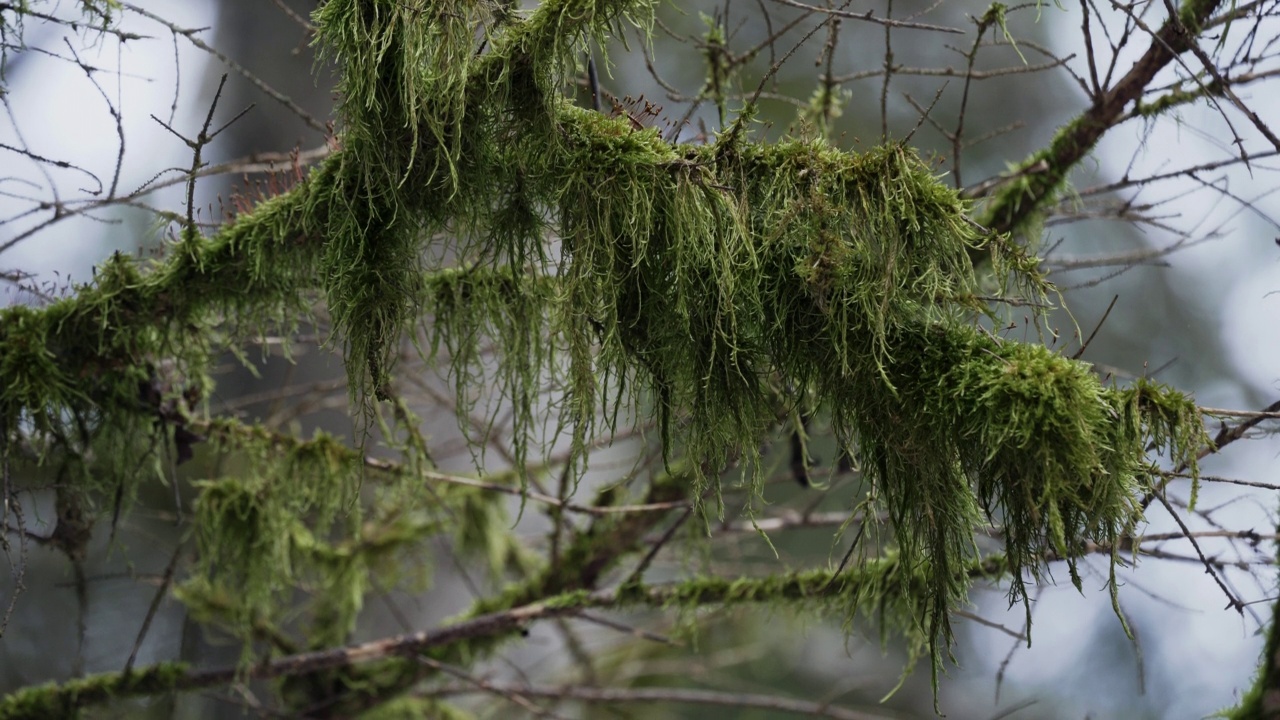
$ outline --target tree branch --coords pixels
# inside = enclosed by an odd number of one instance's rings
[[[1198,39],[1196,33],[1222,4],[1222,0],[1184,0],[1178,17],[1170,17],[1152,37],[1150,44],[1142,56],[1114,86],[1096,95],[1091,106],[1059,131],[1049,147],[1032,155],[1012,173],[1017,178],[995,194],[978,217],[978,222],[997,233],[1015,233],[1024,230],[1029,222],[1038,215],[1065,181],[1072,168],[1092,150],[1103,135],[1118,123],[1126,106],[1139,100],[1154,77],[1179,54],[1189,51]]]

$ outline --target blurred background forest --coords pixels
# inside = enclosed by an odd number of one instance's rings
[[[204,150],[215,169],[195,185],[201,222],[218,223],[232,199],[271,195],[326,150],[334,102],[332,68],[316,61],[307,19],[315,5],[304,1],[189,0],[126,5],[116,33],[78,35],[65,25],[30,17],[5,62],[0,142],[112,177],[120,157],[119,187],[169,184],[135,200],[50,223],[42,199],[84,197],[85,174],[0,151],[0,269],[10,272],[4,302],[34,304],[85,278],[112,252],[151,254],[170,237],[164,213],[184,214],[189,148],[157,122],[195,133],[225,72],[215,127],[252,105]],[[1063,296],[1051,319],[1067,346],[1097,328],[1083,355],[1104,377],[1152,377],[1192,393],[1202,407],[1265,408],[1280,391],[1280,340],[1275,321],[1280,268],[1276,154],[1234,112],[1198,102],[1151,119],[1136,118],[1111,131],[1071,176],[1071,186],[1034,240]],[[1121,573],[1120,603],[1137,639],[1127,639],[1106,593],[1105,557],[1087,561],[1082,595],[1065,580],[1038,588],[1032,601],[1033,643],[1026,647],[1023,607],[1009,607],[1005,588],[977,586],[971,611],[958,621],[957,663],[941,681],[939,703],[954,718],[1193,718],[1231,706],[1252,681],[1274,590],[1275,491],[1210,481],[1186,521],[1192,529],[1237,534],[1200,540],[1226,584],[1249,606],[1236,614],[1164,510],[1151,508],[1147,555]],[[876,4],[876,15],[964,30],[950,34],[843,19],[837,36],[820,29],[763,87],[758,133],[769,138],[822,136],[851,152],[907,136],[949,184],[974,192],[1040,148],[1087,103],[1079,80],[1089,76],[1081,19],[1088,12],[1098,58],[1133,14],[1156,26],[1165,12],[1161,5],[1025,4],[1004,9],[1007,26],[978,26],[988,7],[970,0],[890,0]],[[906,656],[892,642],[882,651],[874,625],[858,628],[849,640],[838,626],[745,606],[677,620],[650,613],[621,628],[562,619],[533,626],[527,640],[469,672],[492,683],[675,688],[797,697],[861,711],[856,717],[932,717],[934,703],[925,662],[883,706],[877,702],[896,687]],[[179,602],[163,599],[139,642],[158,588],[171,583],[184,507],[200,492],[192,483],[233,458],[209,458],[197,448],[196,460],[176,469],[176,487],[148,483],[112,537],[105,521],[95,526],[84,563],[82,592],[68,557],[46,542],[57,514],[51,491],[23,496],[32,539],[12,617],[0,643],[0,689],[180,657],[204,666],[235,664],[241,648],[192,622]],[[721,111],[705,95],[709,57],[725,70],[731,111],[822,17],[785,2],[664,2],[651,40],[636,34],[593,53],[597,96],[584,62],[577,102],[692,142],[703,142],[722,127]],[[691,521],[687,549],[657,555],[650,576],[675,577],[688,565],[712,566],[725,576],[840,561],[836,532],[849,511],[857,479],[841,469],[819,423],[812,428],[813,488],[797,484],[789,435],[780,433],[768,456],[776,463],[757,516],[777,554],[743,517],[744,490],[726,485],[726,520],[708,530]],[[250,369],[229,354],[220,368],[209,409],[307,436],[316,428],[359,441],[342,366],[320,311],[286,358],[270,337],[244,353]],[[355,641],[440,625],[487,590],[443,543],[424,548],[419,562],[434,574],[430,586],[391,589],[367,601]],[[441,472],[472,473],[478,456],[455,423],[451,386],[440,368],[418,367],[400,374]],[[212,690],[94,710],[93,717],[271,717],[250,687]],[[579,706],[558,704],[555,717],[786,717],[781,711],[671,703]],[[1278,446],[1263,429],[1203,463],[1205,475],[1272,482]],[[581,494],[655,459],[655,434],[634,431],[594,454]],[[533,714],[504,694],[457,679],[468,706],[487,718]],[[509,523],[533,545],[545,542],[548,516],[511,498]],[[1239,88],[1251,108],[1264,118],[1280,118],[1280,92]],[[482,464],[491,476],[513,461],[499,434],[486,447]],[[1269,44],[1254,69],[1262,77],[1277,70]],[[0,597],[9,602],[17,575],[0,579]],[[74,2],[49,11],[74,19]],[[408,347],[403,362],[422,364]],[[1137,56],[1126,50],[1119,71]]]

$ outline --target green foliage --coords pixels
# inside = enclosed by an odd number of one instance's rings
[[[340,602],[343,610],[319,625],[334,628],[341,639],[354,622],[369,574],[361,555],[334,548],[316,538],[328,536],[335,521],[341,518],[346,534],[359,538],[361,516],[354,501],[359,482],[359,466],[332,439],[320,437],[275,458],[260,449],[249,456],[247,464],[253,474],[242,478],[232,474],[199,483],[200,494],[195,504],[195,528],[199,559],[195,577],[209,580],[216,586],[235,588],[234,601],[218,619],[234,628],[253,627],[254,622],[278,612],[295,586],[321,582],[320,597]],[[353,563],[365,572],[354,572]]]
[[[205,427],[226,468],[218,478],[200,482],[193,523],[198,560],[192,578],[176,591],[194,615],[244,637],[279,641],[278,627],[306,614],[310,629],[307,634],[316,648],[343,643],[353,627],[365,597],[376,581],[392,587],[401,576],[425,581],[426,573],[415,553],[427,539],[443,530],[456,532],[461,550],[489,559],[495,575],[522,558],[503,530],[507,524],[499,496],[468,487],[450,486],[424,491],[416,466],[379,465],[371,488],[363,454],[322,433],[305,442],[226,420]],[[358,498],[362,492],[377,499],[366,503]],[[293,593],[300,588],[307,594],[301,602]]]

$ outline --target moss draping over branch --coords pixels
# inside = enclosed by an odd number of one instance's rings
[[[451,483],[423,492],[419,465],[411,459],[404,465],[376,461],[322,433],[307,441],[229,420],[197,424],[224,462],[223,476],[200,482],[192,523],[198,561],[189,579],[176,592],[194,616],[249,639],[282,637],[275,629],[304,617],[310,621],[309,642],[318,645],[345,643],[374,579],[390,585],[403,576],[426,579],[427,573],[416,555],[410,564],[404,559],[429,538],[452,534],[460,550],[487,560],[496,577],[521,554],[505,530],[509,525],[501,495]],[[370,511],[356,498],[359,491],[376,498]],[[305,601],[293,594],[300,588],[307,590]]]
[[[668,449],[677,444],[696,461],[696,483],[743,455],[751,462],[760,436],[801,392],[829,411],[840,438],[857,451],[892,514],[903,561],[932,577],[928,606],[930,642],[948,637],[946,613],[966,596],[959,569],[975,555],[971,530],[984,514],[1007,525],[1015,597],[1022,596],[1022,570],[1035,572],[1046,546],[1067,557],[1082,538],[1110,544],[1140,519],[1134,497],[1145,480],[1147,443],[1163,443],[1179,461],[1192,459],[1202,432],[1191,401],[1143,383],[1128,391],[1104,391],[1087,367],[1056,356],[1042,347],[999,342],[965,324],[976,285],[968,255],[979,241],[961,203],[909,151],[894,145],[856,156],[813,143],[753,145],[733,131],[711,147],[671,146],[655,133],[570,107],[558,96],[570,48],[646,3],[545,2],[526,20],[513,20],[481,57],[435,67],[428,85],[444,98],[421,107],[420,122],[434,131],[412,147],[431,184],[445,165],[458,255],[477,263],[512,267],[502,285],[484,284],[463,300],[455,277],[433,293],[435,330],[457,353],[456,377],[463,378],[475,354],[456,340],[493,335],[511,341],[542,320],[568,351],[564,362],[553,343],[508,342],[501,374],[517,399],[517,444],[533,432],[524,398],[545,372],[565,380],[576,450],[598,419],[616,417],[616,407],[600,399],[610,380],[650,391]],[[1029,262],[1015,257],[1020,283],[1036,292],[1044,289]],[[389,73],[361,77],[376,89],[405,81],[392,62]],[[348,123],[375,128],[384,119],[366,112],[346,112]],[[558,232],[560,258],[549,259],[544,238],[548,223]],[[558,295],[539,294],[540,276],[555,276]],[[447,54],[460,59],[465,39],[441,30],[439,37],[459,39]],[[421,28],[390,23],[388,32],[419,33]],[[366,48],[346,47],[340,54],[368,58]],[[429,11],[448,12],[449,3],[428,3]]]
[[[771,326],[782,348],[827,347],[824,364],[805,358],[788,367],[786,356],[738,354],[750,377],[760,376],[757,360],[788,384],[804,382],[830,415],[839,441],[856,451],[865,472],[875,480],[880,503],[890,512],[901,560],[931,580],[925,608],[934,641],[949,637],[947,613],[967,599],[968,575],[958,570],[979,558],[972,538],[975,526],[995,522],[1004,533],[1012,599],[1025,599],[1025,580],[1039,577],[1047,556],[1066,559],[1075,580],[1075,557],[1088,541],[1115,548],[1143,519],[1138,499],[1149,487],[1148,447],[1169,453],[1174,462],[1193,463],[1203,437],[1195,404],[1186,396],[1144,380],[1126,388],[1104,388],[1087,364],[1069,360],[1040,345],[999,340],[976,326],[922,315],[900,321],[882,336],[858,334],[809,307],[817,320]],[[488,300],[511,297],[513,273],[500,270],[450,274],[434,307],[437,333],[453,338],[502,338],[517,330],[498,303],[489,304],[490,315],[477,311]],[[698,417],[702,408],[687,398],[670,406],[681,415],[678,441],[687,445],[699,422],[714,427],[713,447],[727,453],[754,430],[739,423],[746,414]],[[753,421],[763,428],[777,417],[772,395],[764,383],[735,387],[745,400],[725,393],[726,401],[763,408]],[[643,365],[630,370],[635,381],[651,383],[661,403],[663,387],[680,386]],[[659,306],[669,328],[679,318],[660,299],[644,300]],[[707,398],[720,389],[693,388],[693,398]],[[685,477],[697,486],[705,481],[695,466]],[[742,345],[767,349],[762,339],[749,337]],[[857,340],[846,354],[830,349]],[[545,284],[545,277],[529,280],[529,285]],[[619,363],[629,356],[622,346]]]
[[[669,451],[693,458],[695,492],[735,459],[754,464],[759,438],[804,395],[830,414],[839,439],[857,455],[894,521],[900,563],[925,582],[915,617],[935,652],[949,640],[948,612],[965,599],[974,525],[989,519],[1004,526],[1015,598],[1023,596],[1023,573],[1037,574],[1046,549],[1069,558],[1083,540],[1111,545],[1141,519],[1135,495],[1146,483],[1148,444],[1163,448],[1178,461],[1192,461],[1202,433],[1193,403],[1152,383],[1106,390],[1088,368],[1036,345],[997,340],[974,324],[976,282],[967,254],[981,243],[960,202],[911,151],[895,144],[856,155],[816,143],[755,144],[736,131],[709,148],[666,143],[657,133],[571,107],[558,94],[573,51],[587,37],[648,9],[648,2],[550,0],[525,19],[499,15],[486,3],[330,0],[317,16],[321,41],[343,69],[342,147],[299,185],[144,273],[123,258],[107,264],[95,284],[43,310],[9,309],[0,314],[0,364],[15,380],[0,392],[0,419],[11,443],[23,422],[50,433],[70,433],[68,418],[90,412],[122,427],[148,417],[130,394],[146,362],[171,355],[196,372],[205,366],[209,327],[220,317],[252,330],[296,316],[308,289],[324,290],[345,345],[353,392],[367,399],[385,397],[401,335],[425,312],[433,317],[434,347],[448,347],[462,399],[482,380],[477,343],[500,339],[499,389],[516,402],[515,441],[521,459],[540,427],[533,399],[549,375],[566,387],[567,422],[580,460],[588,437],[624,409],[652,400]],[[210,486],[202,500],[214,533],[236,528],[238,537],[208,544],[231,560],[262,552],[261,543],[333,509],[315,494],[273,493],[262,476]],[[444,232],[469,270],[441,270],[423,262],[425,240]],[[1028,258],[1014,255],[1010,280],[1036,293],[1045,289]],[[322,457],[321,479],[343,475]],[[283,545],[262,555],[287,563]],[[488,18],[488,36],[473,30]]]
[[[6,381],[0,391],[0,430],[9,449],[31,448],[40,456],[56,452],[75,472],[75,482],[63,490],[87,495],[130,497],[144,475],[139,459],[164,457],[154,451],[156,442],[167,441],[188,410],[207,394],[209,360],[223,332],[214,325],[223,320],[248,332],[264,332],[306,312],[308,290],[316,286],[315,263],[322,245],[310,219],[325,212],[312,191],[332,187],[335,164],[329,163],[314,171],[304,188],[266,201],[216,236],[185,245],[164,262],[143,264],[117,253],[96,269],[93,282],[77,287],[75,293],[39,309],[16,306],[0,310],[0,368]],[[92,471],[76,458],[93,457]]]
[[[501,148],[518,138],[510,137],[513,127],[537,128],[544,139],[554,134],[553,115],[566,68],[587,34],[602,35],[608,26],[636,12],[648,13],[649,0],[558,0],[541,4],[528,19],[516,19],[504,4],[482,0],[382,1],[332,0],[317,11],[317,42],[323,55],[332,56],[341,66],[339,113],[342,119],[343,165],[332,197],[345,203],[340,212],[327,217],[327,245],[322,267],[331,315],[344,337],[349,374],[354,394],[385,399],[399,335],[412,323],[419,292],[420,240],[444,229],[447,221],[473,227],[477,217],[488,217],[495,194],[504,193],[519,168]]]

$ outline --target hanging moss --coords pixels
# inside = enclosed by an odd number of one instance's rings
[[[419,469],[415,464],[378,466],[369,480],[363,454],[322,433],[307,442],[224,419],[201,427],[228,468],[220,478],[196,483],[200,491],[192,520],[198,561],[189,580],[175,591],[192,614],[248,639],[276,636],[265,629],[294,622],[301,616],[309,619],[308,639],[321,645],[344,643],[375,580],[387,588],[406,576],[422,582],[430,575],[414,553],[430,537],[454,531],[464,552],[492,559],[495,576],[521,557],[505,530],[510,523],[502,513],[502,496],[470,487],[449,484],[424,493]],[[366,507],[356,496],[362,490],[376,499]],[[300,588],[307,594],[301,598],[294,593]],[[416,558],[406,565],[407,554]]]

